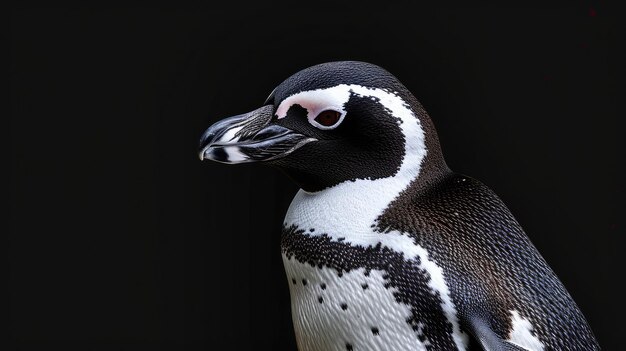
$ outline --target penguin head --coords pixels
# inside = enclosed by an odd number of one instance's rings
[[[323,63],[307,68],[291,76],[274,89],[262,107],[251,112],[219,121],[207,129],[200,140],[200,158],[229,164],[260,162],[279,167],[305,191],[314,192],[329,188],[341,183],[361,179],[373,180],[397,176],[400,172],[405,176],[424,179],[444,173],[448,170],[442,157],[437,136],[430,118],[412,94],[389,72],[373,64],[353,61]]]

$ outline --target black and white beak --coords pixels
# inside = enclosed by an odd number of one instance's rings
[[[221,120],[209,127],[203,134],[200,140],[199,155],[201,160],[207,159],[219,162],[232,164],[261,161],[268,161],[284,157],[303,145],[316,139],[305,136],[282,126],[272,123],[273,106],[267,105],[245,114],[239,115]]]

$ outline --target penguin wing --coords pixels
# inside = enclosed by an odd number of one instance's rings
[[[580,310],[558,278],[534,246],[503,202],[487,187],[475,179],[459,174],[452,174],[423,189],[409,188],[380,216],[379,227],[406,233],[428,253],[428,258],[440,266],[443,271],[460,326],[485,350],[564,349],[600,350],[592,332]],[[516,327],[516,321],[522,325],[523,336],[515,335],[515,339],[509,339]]]
[[[482,318],[471,318],[466,321],[461,321],[465,328],[477,342],[483,350],[488,351],[528,351],[528,350],[505,340],[504,340],[497,335]]]

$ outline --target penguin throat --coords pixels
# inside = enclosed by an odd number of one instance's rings
[[[342,85],[328,89],[345,89],[354,94],[375,98],[397,119],[405,140],[405,150],[401,166],[395,174],[389,177],[376,179],[358,179],[345,181],[334,186],[316,192],[298,191],[285,217],[285,226],[295,225],[306,228],[315,228],[315,234],[325,234],[334,239],[344,239],[358,245],[370,245],[379,238],[375,230],[379,218],[389,206],[420,174],[420,167],[426,156],[425,135],[419,120],[406,102],[396,94],[380,89],[373,89],[355,85]]]

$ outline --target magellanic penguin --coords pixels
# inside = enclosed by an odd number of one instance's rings
[[[486,186],[474,179],[451,171],[445,163],[432,121],[415,97],[390,73],[373,64],[349,61],[320,64],[300,71],[276,87],[262,107],[251,112],[222,120],[211,126],[201,137],[200,158],[226,163],[263,162],[281,169],[301,187],[285,216],[281,242],[283,259],[291,296],[292,316],[298,347],[301,351],[318,350],[599,350],[599,346],[581,311],[501,200]]]

